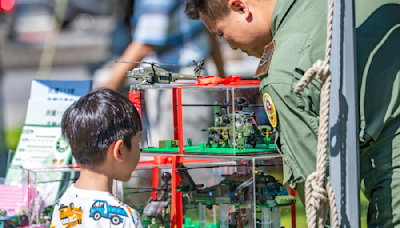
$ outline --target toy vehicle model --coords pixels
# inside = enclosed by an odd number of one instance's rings
[[[254,218],[253,216],[257,216],[257,222],[256,227],[261,227],[260,223],[260,213],[267,213],[271,214],[276,213],[279,221],[275,221],[280,223],[280,212],[279,207],[292,205],[296,202],[295,198],[288,193],[284,186],[280,183],[271,175],[266,175],[262,172],[255,173],[255,184],[252,173],[235,173],[227,175],[221,175],[225,178],[217,184],[209,187],[204,188],[204,184],[196,184],[187,170],[192,168],[185,168],[181,162],[177,169],[180,180],[179,185],[181,186],[176,188],[177,192],[181,192],[183,196],[188,196],[188,198],[183,197],[183,210],[188,209],[199,208],[199,204],[205,205],[208,209],[212,209],[213,205],[234,205],[236,209],[229,213],[229,227],[246,227]],[[145,188],[141,191],[133,192],[134,193],[153,191],[159,191],[157,199],[150,201],[146,206],[141,219],[144,226],[153,227],[163,226],[167,228],[170,227],[170,215],[169,211],[170,197],[169,192],[171,191],[168,182],[171,177],[170,173],[164,172],[162,178],[164,182],[163,187],[159,188]],[[254,205],[256,201],[257,213],[258,214],[254,215],[254,211],[250,205]],[[246,166],[250,164],[241,164],[238,166]],[[255,200],[253,195],[256,191]],[[255,188],[253,192],[253,185]]]
[[[250,190],[253,186],[253,181],[252,174],[244,174],[234,173],[230,175],[221,175],[225,178],[219,184],[205,188],[201,185],[195,185],[188,174],[178,171],[181,178],[180,186],[177,191],[191,194],[192,200],[198,203],[210,205],[223,204],[227,204],[244,205],[253,203],[253,196]],[[277,181],[273,176],[266,175],[262,172],[258,172],[255,176],[255,183],[257,195],[256,198],[256,202],[260,205],[268,207],[275,207],[288,206],[295,203],[295,198],[289,195],[287,191],[282,184]]]
[[[228,222],[230,228],[242,228],[250,226],[256,227],[262,227],[261,222],[273,225],[272,227],[280,227],[280,212],[279,207],[293,205],[296,201],[295,197],[289,195],[287,191],[282,184],[278,182],[275,178],[262,172],[257,172],[254,180],[251,173],[243,174],[235,173],[228,175],[221,175],[225,178],[219,184],[205,188],[201,185],[195,184],[186,170],[179,170],[178,172],[181,179],[180,183],[181,187],[176,190],[187,194],[197,203],[206,205],[208,209],[212,209],[212,205],[219,205],[221,211],[221,205],[225,205],[229,204],[235,206],[235,211],[228,213]],[[250,205],[254,205],[256,201],[257,213],[255,214],[253,209]],[[255,216],[257,224],[251,224],[254,219]],[[266,220],[260,221],[261,216]],[[256,215],[262,212],[262,216]],[[252,189],[254,185],[256,189]],[[253,195],[255,191],[255,199]]]
[[[183,74],[171,72],[164,69],[156,65],[180,66],[178,67],[190,67],[188,66],[184,66],[173,64],[166,64],[146,62],[135,62],[119,61],[117,62],[130,63],[143,63],[150,64],[150,67],[145,67],[135,68],[131,71],[128,71],[126,76],[141,80],[143,81],[142,84],[156,84],[154,83],[168,84],[177,80],[195,80],[200,78],[200,74],[203,68],[204,62],[202,59],[199,63],[193,61],[196,65],[194,71],[194,75]]]
[[[162,187],[158,189],[150,189],[153,191],[159,190],[156,200],[150,200],[148,204],[145,207],[143,213],[141,217],[142,224],[144,227],[149,226],[156,224],[162,224],[166,228],[170,228],[170,210],[169,205],[170,201],[169,194],[170,190],[169,183],[172,177],[170,172],[164,172],[162,175],[162,179],[163,183]]]
[[[259,144],[269,145],[275,143],[270,141],[272,134],[272,127],[268,125],[263,125],[257,126],[255,114],[243,111],[243,107],[249,107],[245,99],[239,97],[235,99],[237,105],[237,109],[234,114],[230,113],[225,114],[221,114],[221,104],[217,102],[215,103],[214,114],[215,117],[214,126],[206,129],[201,130],[209,132],[207,147],[218,147],[227,148],[232,147],[232,142],[235,142],[238,150],[242,150],[245,148],[256,148],[258,143]]]

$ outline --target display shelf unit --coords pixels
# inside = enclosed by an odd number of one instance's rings
[[[258,155],[245,155],[241,156],[227,155],[208,155],[149,153],[143,153],[141,161],[132,175],[131,181],[123,188],[124,202],[139,211],[143,226],[158,227],[203,227],[207,228],[218,227],[280,227],[280,207],[291,207],[292,212],[292,223],[295,228],[295,199],[285,187],[279,182],[282,178],[282,163],[281,156],[277,153]]]
[[[230,83],[214,85],[184,84],[160,84],[131,86],[130,97],[132,102],[140,108],[143,126],[143,133],[141,148],[143,152],[191,154],[232,155],[238,155],[272,153],[276,152],[275,141],[275,135],[266,115],[264,109],[258,89],[259,81],[231,81]],[[151,117],[154,113],[147,114],[146,106],[155,106],[154,101],[143,98],[143,93],[155,92],[165,94],[159,97],[160,103],[165,106],[161,117],[169,116],[163,122],[155,127],[154,121]],[[164,96],[169,94],[172,96]]]

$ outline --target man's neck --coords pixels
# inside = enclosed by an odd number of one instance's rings
[[[79,178],[74,185],[75,188],[86,190],[92,190],[108,192],[112,194],[112,190],[113,178],[106,174],[101,172],[96,171],[83,168],[82,168],[80,173],[80,177]]]

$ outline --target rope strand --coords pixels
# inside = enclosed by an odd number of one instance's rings
[[[305,202],[307,218],[308,228],[324,227],[328,213],[328,206],[330,207],[332,215],[332,220],[333,228],[338,228],[338,218],[335,197],[326,175],[326,162],[328,141],[329,119],[329,104],[330,96],[331,74],[329,70],[331,45],[332,41],[333,4],[333,0],[329,0],[328,20],[327,29],[327,36],[325,54],[325,59],[316,61],[310,69],[305,73],[296,86],[295,91],[299,93],[312,81],[315,76],[323,82],[320,95],[320,117],[319,124],[318,145],[316,171],[309,175],[305,184]]]

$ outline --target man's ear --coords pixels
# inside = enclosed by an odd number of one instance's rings
[[[111,150],[111,153],[115,160],[116,159],[118,161],[123,161],[123,158],[121,150],[123,145],[123,140],[118,140],[112,144],[109,149]]]
[[[229,8],[234,12],[239,13],[243,16],[244,16],[246,20],[249,20],[252,14],[251,14],[249,6],[246,0],[229,0],[228,5]]]

